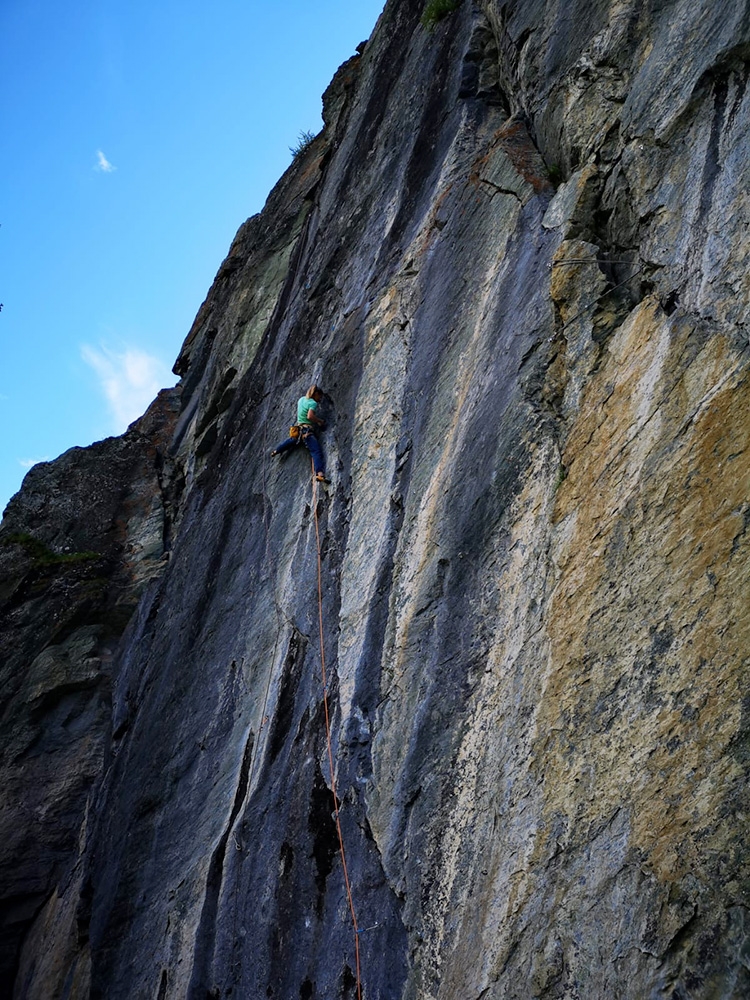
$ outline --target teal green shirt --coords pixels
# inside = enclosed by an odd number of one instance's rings
[[[308,414],[311,412],[315,413],[318,405],[316,400],[304,396],[299,399],[297,406],[297,423],[311,423],[308,418]]]

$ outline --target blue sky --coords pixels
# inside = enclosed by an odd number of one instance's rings
[[[301,131],[321,129],[321,95],[338,66],[370,35],[385,0],[329,0],[262,3],[250,0],[88,0],[1,0],[0,122],[3,154],[0,160],[0,414],[0,512],[18,487],[29,465],[125,429],[162,386],[175,384],[171,369],[182,342],[240,223],[261,209],[269,190],[291,162],[290,151]]]

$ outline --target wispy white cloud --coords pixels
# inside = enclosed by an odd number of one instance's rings
[[[109,173],[113,172],[117,169],[106,157],[102,150],[97,150],[97,163],[94,169],[101,172]]]
[[[121,433],[136,419],[143,414],[161,388],[175,383],[167,367],[160,359],[137,348],[127,348],[117,351],[105,346],[97,348],[82,344],[81,356],[97,375],[101,389],[107,401],[112,419],[113,433]]]
[[[50,461],[49,456],[45,456],[41,458],[29,459],[17,459],[19,465],[25,469],[29,469],[40,462],[45,462]]]

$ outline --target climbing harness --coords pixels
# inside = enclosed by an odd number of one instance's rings
[[[321,549],[317,508],[317,482],[314,465],[311,461],[313,485],[313,506],[316,540],[317,560],[318,609],[321,674],[328,757],[336,826],[347,898],[354,932],[357,993],[357,999],[361,1000],[361,986],[359,940],[360,931],[358,927],[348,870],[340,818],[338,799],[336,790],[329,709],[328,702],[324,639],[322,589]]]

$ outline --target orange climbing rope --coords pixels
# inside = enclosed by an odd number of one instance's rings
[[[336,792],[330,721],[327,692],[327,682],[325,660],[323,619],[321,553],[317,508],[317,482],[313,463],[313,506],[316,540],[317,558],[319,628],[320,652],[324,710],[332,795],[333,795],[335,817],[346,892],[354,931],[357,993],[357,999],[361,1000],[360,956],[359,951],[359,933],[347,865],[343,838],[340,821],[338,800]]]

